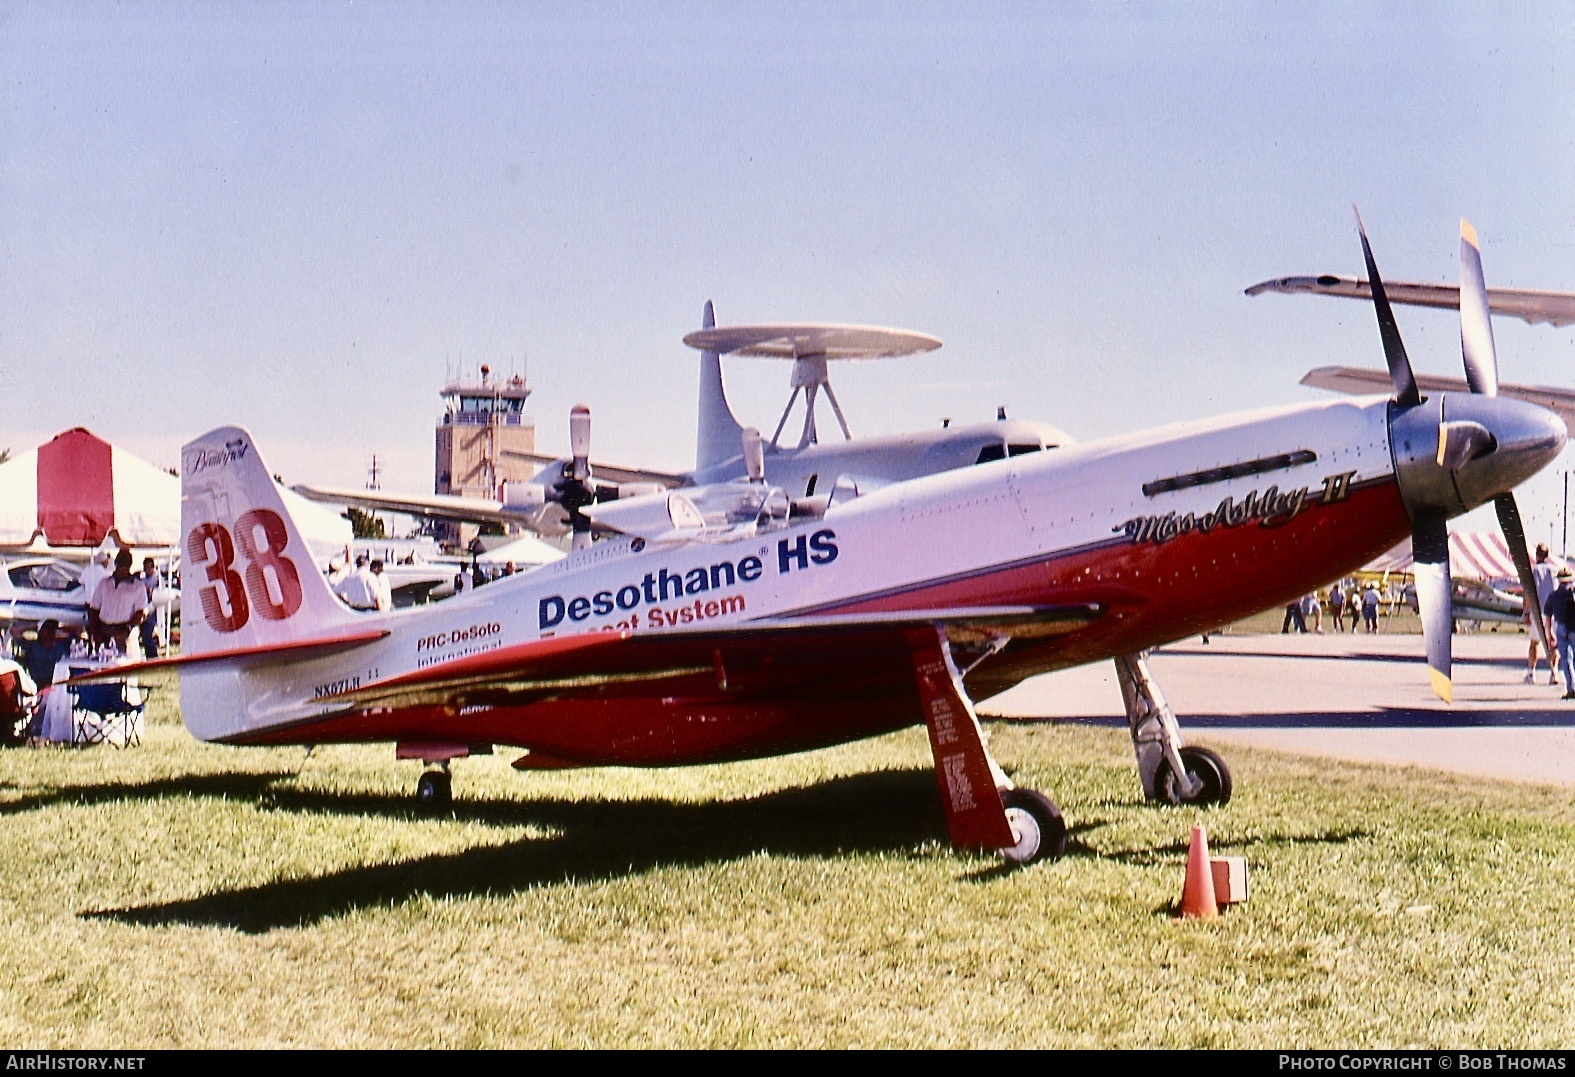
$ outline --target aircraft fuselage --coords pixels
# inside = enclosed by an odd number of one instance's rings
[[[243,669],[193,670],[183,676],[183,710],[192,733],[206,739],[255,743],[438,739],[513,744],[576,761],[641,765],[712,761],[824,746],[919,722],[911,694],[878,655],[853,655],[831,681],[845,686],[862,663],[872,669],[866,687],[831,698],[818,693],[751,695],[744,675],[731,680],[708,668],[609,688],[595,699],[541,697],[519,706],[347,708],[335,695],[504,646],[588,632],[662,633],[810,614],[1094,602],[1107,612],[1085,629],[1012,647],[980,666],[967,680],[972,695],[986,697],[1034,674],[1156,646],[1287,601],[1359,566],[1407,535],[1410,526],[1395,475],[1386,398],[1368,398],[1253,412],[1025,455],[899,483],[833,507],[824,516],[671,544],[618,538],[430,608],[359,617],[344,611],[340,624],[385,627],[389,636],[343,653]],[[185,530],[203,525],[216,500],[188,495]],[[792,654],[751,654],[743,644],[733,669],[755,662],[792,662]],[[200,587],[203,577],[190,566],[188,586]],[[187,609],[205,609],[200,596],[188,595]]]

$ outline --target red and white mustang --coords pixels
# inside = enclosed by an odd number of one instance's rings
[[[1448,518],[1499,497],[1552,461],[1565,443],[1565,425],[1547,410],[1488,391],[1419,398],[1386,305],[1379,307],[1396,393],[1227,416],[1014,457],[893,484],[860,496],[799,501],[750,479],[613,503],[596,521],[619,534],[551,563],[435,606],[366,616],[345,608],[316,571],[251,436],[237,427],[211,431],[183,449],[184,654],[164,661],[182,667],[182,717],[200,739],[256,745],[394,741],[402,758],[424,758],[423,799],[448,799],[448,761],[486,744],[520,747],[518,768],[705,763],[798,752],[926,723],[952,838],[958,846],[1000,849],[1014,861],[1060,855],[1067,839],[1059,810],[1041,794],[1015,788],[987,754],[971,704],[1041,672],[1109,658],[1117,661],[1143,788],[1151,798],[1204,803],[1230,797],[1230,774],[1216,754],[1187,746],[1142,657],[1145,650],[1289,601],[1360,566],[1415,530],[1421,563]],[[1448,685],[1447,619],[1441,659],[1428,639],[1435,681]]]

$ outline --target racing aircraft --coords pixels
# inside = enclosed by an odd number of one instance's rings
[[[182,450],[185,653],[98,676],[178,666],[184,723],[200,739],[244,746],[395,741],[397,756],[426,762],[417,795],[438,804],[450,797],[449,761],[500,744],[522,749],[516,768],[701,764],[802,751],[925,724],[951,838],[958,847],[997,850],[1014,863],[1057,857],[1066,848],[1065,820],[1049,796],[1015,786],[988,753],[972,704],[1040,672],[1106,659],[1116,662],[1143,791],[1152,800],[1206,804],[1230,799],[1231,773],[1217,753],[1187,744],[1144,659],[1148,649],[1290,600],[1353,570],[1413,533],[1431,678],[1449,695],[1448,562],[1431,557],[1449,519],[1491,499],[1514,517],[1513,488],[1551,461],[1566,443],[1565,424],[1538,406],[1495,396],[1496,362],[1484,303],[1462,310],[1464,353],[1474,392],[1421,398],[1389,307],[1377,285],[1375,299],[1393,393],[1245,412],[986,462],[862,491],[847,487],[807,498],[768,481],[762,438],[747,430],[739,441],[746,477],[596,506],[591,513],[617,536],[435,607],[362,615],[342,606],[310,564],[299,533],[249,434],[231,426],[200,436]],[[1463,277],[1482,289],[1474,239],[1463,231]],[[1511,530],[1510,545],[1529,574],[1523,535]],[[1370,279],[1378,276],[1363,232]]]
[[[1072,443],[1068,434],[1048,424],[1006,418],[1004,408],[992,422],[938,426],[930,430],[854,438],[830,384],[829,362],[900,357],[939,349],[940,339],[911,331],[859,325],[785,324],[716,327],[712,302],[705,303],[702,329],[687,335],[683,343],[701,352],[695,468],[687,472],[667,472],[590,462],[590,411],[576,407],[570,418],[570,456],[563,458],[505,450],[505,454],[544,465],[529,483],[502,482],[496,499],[438,495],[412,495],[300,485],[293,490],[310,499],[450,520],[512,524],[550,535],[572,532],[576,546],[588,545],[593,527],[581,510],[587,505],[646,495],[664,489],[726,481],[746,474],[740,439],[744,429],[727,400],[721,369],[721,355],[791,360],[791,391],[773,437],[762,445],[766,481],[803,498],[828,493],[838,484],[868,491],[879,485]],[[830,404],[844,440],[821,442],[816,415],[821,396]],[[781,436],[802,392],[803,424],[796,445],[781,444]]]

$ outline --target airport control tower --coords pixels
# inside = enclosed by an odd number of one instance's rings
[[[446,408],[436,428],[435,493],[496,499],[501,481],[528,481],[538,469],[535,464],[509,454],[535,451],[534,424],[523,412],[531,391],[524,378],[518,375],[494,382],[489,366],[481,365],[479,382],[455,379],[440,391]]]

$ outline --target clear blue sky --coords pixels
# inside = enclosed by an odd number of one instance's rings
[[[833,372],[855,433],[992,417],[998,404],[1088,438],[1230,410],[1315,398],[1295,382],[1311,365],[1383,363],[1372,311],[1354,302],[1240,294],[1265,276],[1361,270],[1350,205],[1360,204],[1386,276],[1456,280],[1459,215],[1480,228],[1490,283],[1575,289],[1575,17],[1566,5],[898,3],[0,3],[0,445],[19,451],[78,424],[165,466],[185,439],[223,422],[249,426],[286,480],[361,485],[372,452],[389,464],[384,487],[429,490],[438,387],[457,364],[528,372],[541,445],[561,450],[571,403],[593,407],[597,457],[677,468],[692,463],[696,358],[679,343],[711,297],[723,322],[819,320],[893,325],[936,334],[946,345],[932,356]],[[1569,383],[1575,372],[1575,332],[1497,322],[1503,380]],[[1458,372],[1458,327],[1452,314],[1402,310],[1401,327],[1419,370]],[[787,393],[785,365],[729,366],[737,411],[769,430]],[[1545,536],[1561,508],[1556,474],[1523,494],[1533,536]]]

